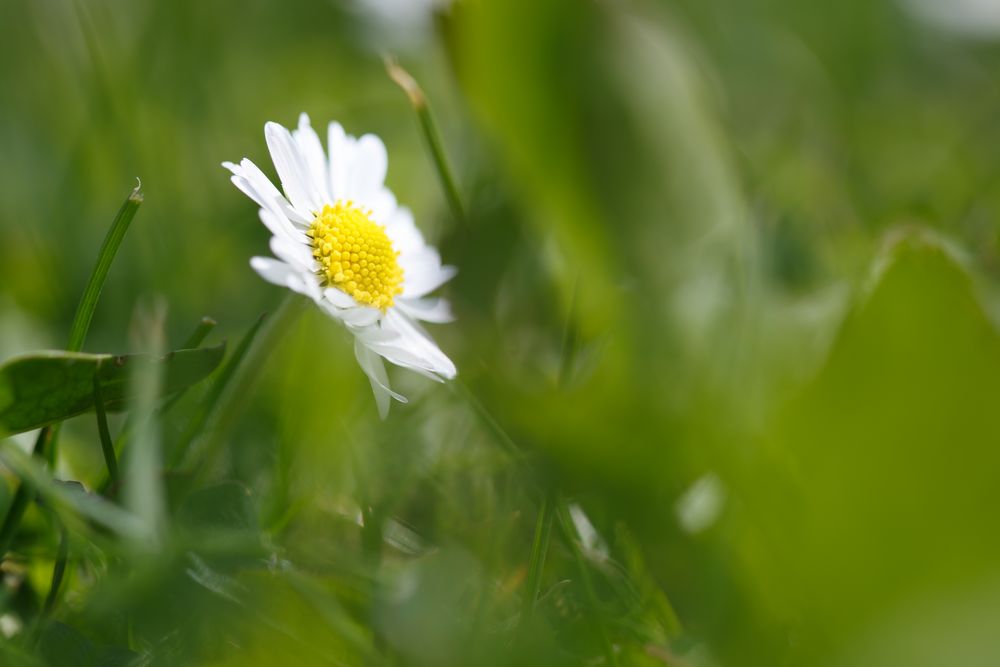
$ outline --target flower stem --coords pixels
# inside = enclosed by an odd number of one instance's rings
[[[453,215],[460,222],[465,222],[465,216],[455,179],[452,175],[437,126],[430,111],[425,94],[415,79],[392,58],[388,56],[385,60],[386,70],[392,80],[401,87],[408,97],[411,105],[417,115],[424,137]]]
[[[43,615],[48,616],[53,609],[58,599],[60,589],[65,573],[68,557],[69,546],[68,545],[68,532],[65,526],[59,518],[54,517],[59,529],[59,541],[57,557],[55,562],[50,587],[43,608]]]

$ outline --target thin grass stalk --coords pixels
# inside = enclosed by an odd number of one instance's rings
[[[390,77],[406,94],[418,118],[423,136],[430,154],[450,208],[455,219],[462,223],[466,220],[458,189],[449,164],[439,132],[428,104],[427,99],[417,81],[390,56],[385,59],[385,68]]]
[[[95,411],[102,451],[111,482],[115,486],[119,485],[120,481],[118,465],[114,445],[108,425],[104,401],[99,377],[96,373],[93,379],[93,388]]]

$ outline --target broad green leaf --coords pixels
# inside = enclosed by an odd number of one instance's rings
[[[813,657],[848,642],[864,641],[858,634],[876,626],[884,633],[903,616],[911,627],[931,627],[941,606],[923,600],[958,596],[996,578],[1000,541],[987,508],[1000,507],[1000,455],[996,411],[1000,401],[1000,336],[982,308],[974,282],[957,256],[930,232],[900,233],[878,262],[872,286],[846,320],[818,377],[779,417],[767,440],[776,469],[757,471],[754,482],[768,481],[770,492],[757,491],[755,515],[770,550],[750,557],[759,563],[750,577],[794,622],[799,642],[790,664],[809,664]],[[938,624],[936,642],[959,648],[967,636]],[[876,664],[916,664],[902,650]]]
[[[203,379],[214,370],[223,358],[225,344],[209,348],[179,350],[160,357],[139,354],[131,355],[90,354],[60,351],[42,351],[11,359],[0,368],[0,435],[8,435],[45,426],[94,409],[93,380],[95,373],[99,378],[107,409],[111,411],[124,409],[127,401],[127,388],[130,375],[144,366],[161,364],[164,378],[162,396],[171,395]]]

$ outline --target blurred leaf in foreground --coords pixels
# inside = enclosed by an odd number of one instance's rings
[[[1000,574],[1000,538],[982,510],[1000,505],[1000,457],[996,408],[1000,403],[1000,337],[983,310],[972,280],[955,251],[931,232],[908,230],[894,236],[876,266],[874,285],[848,317],[819,376],[779,418],[769,439],[777,469],[768,476],[788,483],[746,489],[757,501],[766,499],[757,518],[766,528],[771,553],[749,578],[767,600],[787,612],[796,664],[812,664],[821,656],[836,655],[873,629],[904,616],[912,633],[940,647],[963,643],[963,634],[946,625],[934,625],[924,613],[938,611],[965,590],[994,584]],[[908,643],[896,637],[897,647],[879,646],[880,664],[913,664],[899,648]],[[994,638],[992,652],[995,657],[1000,645]]]

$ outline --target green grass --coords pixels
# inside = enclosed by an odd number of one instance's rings
[[[346,0],[236,3],[13,0],[0,10],[0,139],[0,433],[0,545],[0,665],[819,665],[989,665],[1000,652],[1000,540],[996,531],[1000,387],[1000,86],[1000,35],[960,33],[927,21],[906,0],[800,4],[791,0],[463,1],[422,25],[389,25]],[[444,288],[458,319],[431,332],[459,369],[458,380],[442,385],[390,370],[394,387],[412,399],[381,420],[347,332],[317,310],[256,277],[247,260],[267,252],[267,231],[219,164],[247,156],[273,176],[262,133],[266,120],[292,125],[303,110],[318,128],[338,119],[351,134],[378,133],[389,149],[388,184],[458,276]],[[138,175],[145,200],[131,224],[115,212]],[[159,354],[190,351],[116,370],[94,355]],[[384,62],[388,53],[413,77],[419,90]]]

